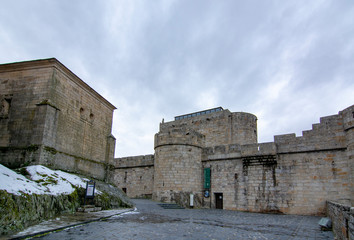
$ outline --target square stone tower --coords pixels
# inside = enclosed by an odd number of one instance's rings
[[[48,59],[6,64],[0,64],[0,163],[13,168],[31,164],[43,164],[66,170],[88,174],[99,179],[105,179],[107,166],[114,156],[115,139],[111,134],[113,112],[116,108],[73,73],[56,59]]]

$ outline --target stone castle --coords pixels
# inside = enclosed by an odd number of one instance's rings
[[[314,124],[312,130],[303,131],[303,136],[297,137],[293,134],[274,136],[274,142],[264,143],[257,143],[257,118],[252,114],[241,112],[231,112],[220,107],[175,117],[174,121],[160,123],[160,130],[155,136],[155,153],[151,155],[114,158],[115,139],[111,133],[113,111],[115,107],[86,84],[56,59],[46,59],[33,61],[0,65],[0,163],[12,167],[18,167],[28,164],[38,163],[73,172],[77,172],[114,183],[125,191],[129,197],[145,197],[164,202],[175,202],[186,207],[213,208],[260,212],[271,212],[313,215],[324,214],[327,200],[341,200],[353,205],[354,197],[353,175],[354,171],[354,104],[333,116],[321,117],[320,123]]]
[[[174,121],[160,124],[160,130],[155,136],[155,155],[149,155],[114,159],[113,182],[125,190],[130,197],[151,197],[157,201],[176,202],[184,206],[190,206],[190,194],[193,194],[193,205],[197,207],[216,208],[260,212],[275,212],[291,214],[308,214],[312,215],[325,214],[326,200],[341,200],[353,205],[354,197],[353,178],[354,164],[353,157],[354,143],[354,105],[334,115],[321,118],[319,124],[314,124],[312,130],[303,131],[303,136],[297,137],[293,134],[274,136],[274,142],[264,143],[257,143],[257,117],[251,114],[242,112],[233,112],[218,108],[176,117]]]

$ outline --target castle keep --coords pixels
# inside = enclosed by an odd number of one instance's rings
[[[114,154],[115,140],[111,133],[113,111],[115,107],[96,92],[57,60],[53,59],[38,60],[0,65],[0,163],[13,168],[31,164],[41,164],[74,172],[83,173],[102,180],[107,178],[107,172],[108,162],[113,160]]]
[[[192,196],[194,207],[215,208],[260,212],[278,212],[290,214],[325,214],[326,200],[344,201],[348,204],[354,204],[353,179],[354,163],[353,159],[354,141],[354,104],[335,115],[321,118],[319,124],[313,124],[312,130],[303,131],[303,136],[297,137],[293,134],[274,136],[274,142],[264,143],[257,143],[257,117],[251,114],[242,112],[233,112],[219,108],[175,117],[174,121],[160,123],[160,130],[155,136],[155,155],[150,155],[114,159],[111,180],[127,192],[129,197],[152,197],[155,201],[174,202],[189,207]]]

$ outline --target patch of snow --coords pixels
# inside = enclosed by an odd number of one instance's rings
[[[39,165],[35,165],[33,166],[29,166],[25,168],[30,174],[32,180],[37,181],[39,185],[47,187],[51,195],[68,194],[72,193],[75,189],[71,186],[73,185],[79,187],[86,188],[86,182],[89,179],[84,179],[72,174],[67,173],[59,170],[55,171],[43,166]]]
[[[0,164],[0,188],[1,190],[5,190],[9,193],[12,193],[20,196],[21,192],[29,194],[48,194],[48,189],[45,187],[38,185],[37,183],[26,178],[22,175],[18,174],[15,172],[11,170]]]
[[[122,215],[127,215],[140,214],[140,212],[136,209],[138,208],[134,208],[134,210],[132,211],[128,211],[118,215],[114,215],[109,218],[112,219],[121,218],[124,216]]]
[[[0,189],[6,190],[8,193],[12,193],[18,195],[22,193],[33,194],[45,194],[52,195],[69,194],[76,190],[72,187],[74,186],[86,188],[86,183],[88,179],[79,177],[73,174],[70,174],[59,170],[55,171],[43,166],[39,165],[29,166],[25,168],[30,175],[30,179],[29,179],[11,170],[0,164]],[[96,194],[101,194],[101,192],[96,189]]]

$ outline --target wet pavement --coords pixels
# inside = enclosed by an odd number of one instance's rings
[[[55,218],[49,220],[43,221],[40,223],[29,227],[22,231],[15,234],[11,236],[0,236],[0,240],[5,239],[21,239],[28,238],[32,236],[36,236],[54,231],[56,231],[72,227],[75,227],[96,221],[100,221],[116,215],[123,214],[129,212],[131,212],[135,209],[115,209],[113,210],[107,210],[96,212],[90,212],[86,213],[82,212],[78,212],[74,214],[65,214]]]
[[[318,223],[321,217],[309,216],[267,214],[253,213],[213,209],[165,209],[158,205],[159,203],[149,200],[142,200],[133,200],[138,210],[123,213],[97,221],[51,233],[41,237],[36,237],[35,239],[115,239],[221,239],[333,239],[333,232],[321,231]]]

